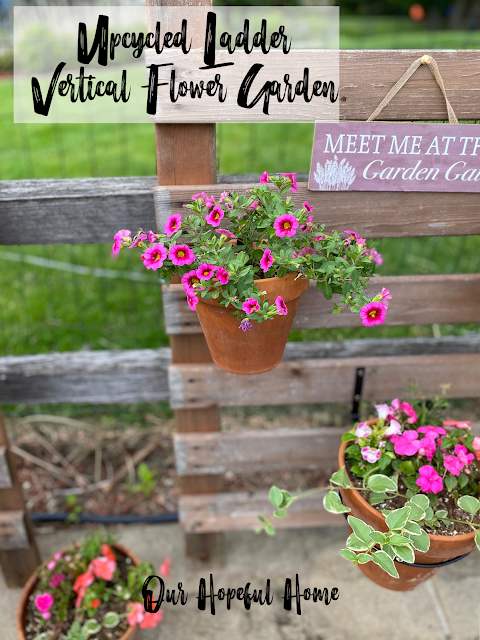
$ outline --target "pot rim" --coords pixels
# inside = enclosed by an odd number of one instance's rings
[[[22,590],[16,613],[16,629],[19,640],[25,640],[24,618],[24,614],[28,600],[35,587],[38,580],[38,570],[48,564],[53,558],[53,554],[39,565],[28,579]],[[130,558],[135,566],[139,566],[141,562],[137,555],[132,551],[120,543],[114,542],[110,546],[118,551],[123,555]],[[128,640],[137,629],[138,625],[133,627],[129,627],[119,640]],[[72,544],[67,547],[64,547],[61,551],[63,554],[67,549],[71,549]]]
[[[440,542],[441,541],[447,541],[466,540],[470,538],[473,541],[475,537],[475,531],[466,534],[464,533],[454,536],[446,536],[426,533],[432,541]],[[354,492],[357,497],[363,502],[363,506],[367,512],[372,516],[379,516],[385,520],[385,516],[371,505],[360,495],[359,491],[355,488],[350,489],[346,488],[341,488],[342,490]],[[339,451],[339,464],[340,468],[345,465],[344,451],[347,448],[348,442],[342,442]],[[367,423],[376,423],[377,419],[367,421]],[[351,481],[345,466],[345,470],[351,483]]]

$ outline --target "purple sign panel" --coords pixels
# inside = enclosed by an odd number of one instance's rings
[[[334,123],[316,122],[309,183],[309,189],[317,191],[420,191],[443,192],[480,192],[480,125],[423,124],[362,122]]]

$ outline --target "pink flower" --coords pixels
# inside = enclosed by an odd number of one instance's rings
[[[258,200],[254,200],[247,208],[247,210],[255,210],[259,205],[260,204]]]
[[[270,178],[266,171],[265,171],[260,178],[260,184],[267,184],[270,179]]]
[[[416,429],[420,433],[424,433],[427,437],[431,437],[436,438],[440,436],[446,435],[446,431],[442,427],[430,426],[423,426]]]
[[[408,430],[403,432],[401,436],[395,437],[394,451],[399,455],[413,456],[419,449],[421,445],[418,439],[418,434],[416,430]]]
[[[72,588],[75,593],[77,593],[77,597],[75,605],[76,608],[80,607],[87,588],[94,582],[94,576],[91,567],[89,566],[86,572],[77,576]]]
[[[470,426],[471,422],[469,421],[459,421],[447,420],[449,421],[444,421],[443,424],[445,426],[450,426],[455,428],[466,429],[470,430]]]
[[[260,306],[258,301],[253,298],[249,298],[248,300],[243,303],[242,308],[245,313],[249,314],[255,311],[256,311],[260,310]]]
[[[154,233],[153,231],[149,230],[148,235],[148,240],[150,243],[154,243],[156,241],[157,237]]]
[[[379,302],[371,302],[361,308],[360,315],[364,326],[370,326],[382,324],[385,320],[386,314],[386,309],[384,305]]]
[[[303,204],[304,209],[308,212],[313,211],[314,209],[314,207],[310,206],[308,202],[306,200]]]
[[[260,261],[260,266],[262,269],[265,274],[272,265],[274,261],[273,257],[269,248],[268,248],[266,249],[265,249],[264,253]]]
[[[384,288],[383,287],[379,295],[382,298],[378,301],[380,302],[384,305],[387,310],[388,308],[388,301],[393,298],[388,289]]]
[[[159,268],[163,265],[163,261],[167,258],[167,253],[166,249],[162,243],[156,243],[152,248],[147,248],[141,258],[144,262],[145,268],[155,270]]]
[[[147,239],[147,234],[143,233],[141,233],[133,242],[128,248],[130,249],[133,248],[143,241],[143,240]]]
[[[302,232],[307,232],[311,230],[312,229],[312,225],[313,215],[310,215],[307,220],[307,222],[305,225],[301,225],[301,227],[300,227]],[[303,204],[307,204],[309,203],[305,203]]]
[[[186,245],[174,245],[170,248],[168,257],[172,261],[174,265],[179,266],[189,265],[193,263],[195,259],[195,256],[192,250]]]
[[[236,237],[231,231],[224,229],[215,229],[215,233],[219,233],[218,234],[227,238],[234,239],[236,239]]]
[[[114,561],[116,561],[116,557],[112,550],[110,546],[106,544],[102,544],[101,547],[101,552],[102,556],[104,556]]]
[[[361,453],[364,460],[370,463],[374,463],[378,461],[382,454],[380,449],[373,449],[370,447],[366,446],[361,449]]]
[[[372,431],[372,429],[368,426],[366,422],[362,422],[364,423],[359,423],[357,427],[355,432],[358,438],[365,438],[371,435]]]
[[[289,214],[285,214],[280,216],[275,220],[274,225],[276,235],[282,238],[286,236],[290,237],[296,234],[296,230],[299,225],[298,221],[293,215]]]
[[[222,267],[219,267],[216,272],[216,278],[218,279],[221,284],[227,284],[229,280],[229,275],[226,269]]]
[[[163,612],[160,610],[154,613],[145,612],[143,620],[139,624],[140,629],[151,628],[155,628],[160,621],[162,620],[163,616]]]
[[[375,264],[379,265],[379,266],[383,264],[383,259],[381,254],[373,248],[369,250],[369,257],[371,261]]]
[[[387,437],[400,435],[402,432],[402,428],[400,423],[394,419],[391,419],[388,427],[384,435]]]
[[[314,237],[314,240],[318,242],[319,241],[320,241],[326,237],[324,236],[316,236],[318,237]]]
[[[475,437],[472,444],[473,449],[477,452],[476,455],[477,459],[479,459],[480,461],[480,437]]]
[[[227,191],[223,191],[225,192],[222,192],[219,199],[219,203],[222,203],[225,199],[225,198],[229,196],[229,193]]]
[[[180,229],[182,220],[180,214],[176,213],[169,217],[164,227],[164,231],[169,238]],[[153,242],[153,240],[150,241]]]
[[[104,556],[99,556],[91,561],[89,566],[95,576],[102,579],[106,581],[112,581],[117,565],[116,561],[111,559]]]
[[[424,465],[419,468],[420,477],[416,481],[416,483],[421,489],[424,493],[430,493],[437,494],[442,491],[443,487],[443,481],[441,477],[434,468],[430,465]]]
[[[393,416],[393,408],[386,404],[381,404],[379,405],[375,405],[378,415],[379,418],[384,420],[388,419]]]
[[[304,257],[308,255],[318,255],[318,251],[310,247],[306,246],[301,249],[298,254],[298,257]]]
[[[184,274],[181,279],[181,284],[183,285],[185,292],[190,291],[194,290],[193,284],[199,284],[200,280],[195,269]]]
[[[118,254],[120,250],[123,243],[129,243],[131,240],[131,231],[125,229],[121,229],[114,236],[114,243],[112,247],[112,253]]]
[[[448,471],[455,476],[459,476],[464,466],[464,465],[461,459],[453,455],[443,454],[444,461],[444,465],[447,471]]]
[[[35,597],[35,605],[39,612],[44,613],[48,611],[52,606],[54,602],[53,596],[50,593],[46,592],[41,594],[40,594]]]
[[[429,434],[420,440],[420,447],[417,453],[421,456],[425,456],[429,462],[432,460],[435,454],[437,447],[437,443],[435,438]]]
[[[197,270],[197,276],[202,280],[207,280],[211,278],[214,274],[214,273],[217,268],[217,267],[207,263],[203,263]]]
[[[196,311],[196,305],[198,304],[199,300],[197,296],[195,294],[193,290],[187,290],[186,293],[187,298],[187,302],[192,311]]]
[[[215,205],[212,210],[206,217],[206,222],[212,226],[215,227],[219,226],[220,222],[224,216],[224,211],[219,205]]]
[[[366,244],[366,240],[364,238],[360,238],[356,232],[354,231],[348,230],[344,230],[344,233],[348,233],[351,237],[347,239],[346,240],[347,246],[349,246],[354,239],[356,243],[359,244],[365,245]]]
[[[455,445],[455,453],[464,465],[467,466],[471,464],[475,457],[473,453],[469,453],[466,447],[462,445]]]
[[[215,206],[215,200],[213,196],[211,196],[205,201],[205,205],[207,209],[209,209]]]
[[[159,570],[160,576],[169,578],[171,577],[170,572],[171,560],[169,556],[165,556],[162,564],[160,565]]]
[[[245,332],[246,331],[253,329],[253,325],[247,320],[249,319],[243,319],[240,324],[238,328]]]
[[[127,616],[127,621],[130,626],[134,626],[142,622],[144,618],[145,614],[144,606],[139,602],[133,602],[135,603],[129,602],[126,608]]]
[[[296,180],[296,174],[294,173],[282,173],[280,176],[289,178],[292,184],[290,187],[290,191],[294,192],[292,193],[297,193],[299,190]]]
[[[281,296],[278,296],[275,301],[277,312],[282,315],[287,315],[288,313],[288,309],[286,304]]]
[[[53,558],[58,561],[59,560],[62,558],[62,553],[60,552],[58,552],[54,554]]]
[[[54,570],[56,566],[56,562],[53,560],[49,562],[48,562],[46,566],[46,567],[49,571],[53,571]]]
[[[402,411],[408,416],[407,422],[411,424],[415,423],[418,419],[417,415],[412,405],[407,402],[400,403],[399,399],[397,398],[392,401],[392,406],[395,411]]]
[[[196,200],[201,199],[202,201],[207,199],[208,197],[208,195],[204,192],[200,192],[192,196],[192,200]]]
[[[59,574],[53,573],[51,579],[49,582],[49,586],[52,588],[57,588],[66,578],[65,574],[61,573],[62,574]]]

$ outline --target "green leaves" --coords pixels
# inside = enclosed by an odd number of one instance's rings
[[[371,540],[370,533],[374,531],[372,527],[368,525],[360,519],[356,518],[352,516],[348,516],[348,522],[354,533],[357,537],[368,545],[371,545]]]
[[[399,468],[402,473],[406,476],[412,476],[416,474],[416,471],[412,461],[404,461],[399,463]]]
[[[340,553],[346,559],[352,561],[356,561],[357,557],[357,554],[353,551],[349,549],[342,549]]]
[[[412,547],[416,550],[424,553],[428,551],[430,547],[430,539],[425,531],[421,530],[420,534],[416,535],[410,535],[409,537]]]
[[[95,619],[89,619],[83,626],[83,630],[87,636],[91,636],[96,634],[100,631],[102,627],[101,626]]]
[[[344,513],[350,512],[350,508],[342,504],[339,495],[334,491],[330,491],[325,495],[323,500],[324,508],[331,513],[339,514]]]
[[[348,548],[355,551],[369,551],[370,545],[356,536],[355,534],[351,534],[348,538],[346,542]]]
[[[345,467],[344,466],[336,472],[331,476],[330,481],[333,484],[341,486],[343,488],[351,488],[351,483],[348,477]]]
[[[120,619],[119,615],[115,612],[110,611],[106,613],[103,619],[102,623],[105,628],[115,628],[120,623]]]
[[[407,523],[410,513],[410,507],[404,507],[390,512],[386,519],[386,524],[390,530],[400,530],[404,528]]]
[[[372,560],[392,577],[396,578],[400,577],[396,569],[393,561],[385,551],[381,550],[375,552],[372,557]]]
[[[282,493],[278,487],[274,486],[272,486],[269,493],[269,498],[272,505],[278,509],[281,505],[283,501],[283,497]]]
[[[475,533],[475,541],[478,549],[480,550],[480,529],[477,529]]]
[[[458,506],[465,511],[466,511],[472,515],[472,518],[480,509],[480,501],[472,496],[461,496],[458,501]]]
[[[415,560],[415,555],[413,550],[407,541],[407,544],[397,545],[392,544],[392,548],[396,556],[401,560],[408,563],[413,563]]]
[[[374,474],[368,478],[367,485],[372,491],[381,493],[382,492],[397,492],[398,488],[398,477],[394,476],[393,478],[380,474]]]
[[[365,564],[373,560],[372,555],[364,553],[359,553],[357,556],[357,560],[359,564]]]
[[[423,494],[419,494],[411,498],[411,502],[419,506],[421,509],[426,510],[430,505],[429,501],[427,496]],[[414,518],[412,519],[416,519],[418,518]]]
[[[457,478],[455,477],[450,475],[445,478],[445,485],[448,491],[452,492],[455,487],[457,486],[458,482]]]
[[[389,498],[387,494],[383,493],[371,492],[369,496],[369,502],[371,505],[375,505],[380,503],[383,502]]]

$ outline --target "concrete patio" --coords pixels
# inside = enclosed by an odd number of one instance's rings
[[[157,630],[141,631],[139,640],[166,638],[170,640],[200,639],[223,640],[243,640],[247,634],[250,640],[414,640],[479,640],[480,553],[474,552],[466,560],[442,569],[432,581],[409,593],[397,593],[384,590],[367,580],[357,568],[344,561],[339,552],[345,540],[345,527],[282,531],[273,538],[246,532],[225,534],[223,567],[218,559],[202,566],[184,557],[182,535],[178,525],[116,527],[119,540],[137,553],[142,560],[151,560],[157,568],[166,554],[172,557],[171,579],[166,580],[166,588],[175,588],[180,580],[189,595],[186,606],[163,604],[164,618]],[[253,604],[248,612],[241,601],[233,601],[229,612],[225,602],[215,601],[216,615],[211,615],[209,599],[205,611],[198,611],[196,599],[200,577],[206,578],[208,590],[209,574],[213,574],[215,588],[242,587],[249,581],[253,588],[264,589],[268,577],[275,595],[271,606]],[[319,587],[339,590],[339,599],[326,606],[322,603],[302,602],[302,615],[297,615],[293,601],[291,611],[284,611],[282,599],[286,577],[294,578],[299,575],[301,589]],[[0,589],[1,608],[0,613],[1,640],[16,640],[14,614],[19,598],[20,590],[7,590],[2,578]],[[43,558],[83,536],[84,529],[77,528],[38,534],[38,540]]]

